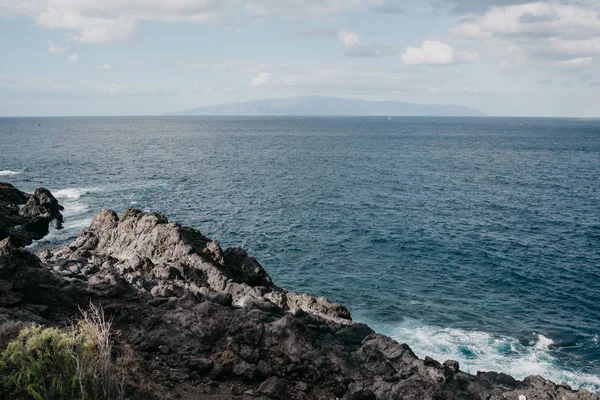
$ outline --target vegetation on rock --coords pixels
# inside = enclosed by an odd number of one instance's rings
[[[117,377],[122,376],[112,356],[111,322],[106,320],[101,308],[91,305],[89,309],[82,312],[83,318],[71,327],[64,329],[32,325],[21,330],[17,338],[10,342],[0,358],[0,374],[2,378],[2,392],[10,398],[18,399],[27,398],[43,400],[76,399],[104,400],[122,398],[122,382]]]

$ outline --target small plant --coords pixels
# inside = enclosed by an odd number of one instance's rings
[[[102,309],[91,304],[88,310],[82,312],[83,318],[68,329],[46,328],[42,326],[32,326],[21,330],[17,338],[10,342],[0,358],[0,371],[3,387],[0,393],[15,399],[58,400],[86,399],[95,400],[110,400],[123,398],[124,371],[116,366],[112,356],[111,322],[105,319]]]
[[[82,396],[86,398],[104,400],[115,400],[122,399],[124,395],[124,369],[117,366],[113,359],[112,321],[106,320],[102,308],[91,304],[87,310],[80,310],[83,317],[76,325],[75,330],[79,331],[82,337],[91,339],[95,347],[95,353],[83,351],[76,354],[77,370],[77,376],[81,386],[81,394],[88,393],[88,397]]]

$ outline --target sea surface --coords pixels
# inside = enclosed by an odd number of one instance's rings
[[[33,245],[33,249],[58,245],[72,239],[102,207],[121,211],[131,207],[166,213],[171,220],[196,228],[226,246],[242,246],[258,259],[278,285],[291,290],[326,296],[349,307],[355,320],[369,323],[374,329],[409,344],[419,356],[459,360],[462,369],[473,373],[491,370],[505,372],[519,378],[538,373],[554,381],[600,392],[600,120],[487,118],[386,118],[136,117],[127,118],[0,118],[0,179],[29,192],[40,186],[51,189],[65,207],[66,227]]]

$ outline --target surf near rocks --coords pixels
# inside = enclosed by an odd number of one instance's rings
[[[408,346],[373,332],[368,326],[353,322],[347,309],[324,298],[290,292],[275,285],[258,261],[239,248],[222,250],[218,243],[195,230],[171,222],[162,214],[148,214],[132,209],[120,215],[105,209],[95,216],[90,226],[69,244],[52,250],[43,250],[34,255],[20,248],[11,236],[0,242],[0,325],[34,322],[52,326],[62,326],[90,302],[101,305],[120,333],[116,338],[126,367],[127,397],[136,398],[342,399],[510,399],[529,398],[598,400],[598,396],[585,390],[573,391],[536,376],[519,382],[505,374],[482,372],[475,376],[461,372],[459,364],[450,360],[442,364],[430,358],[418,359]],[[0,331],[0,342],[5,343],[15,332]],[[14,201],[24,200],[8,187],[8,193],[16,194]]]

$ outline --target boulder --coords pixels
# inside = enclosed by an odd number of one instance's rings
[[[41,188],[37,189],[32,196],[20,191],[13,186],[7,183],[0,183],[0,240],[10,236],[13,238],[15,244],[20,247],[31,244],[35,240],[39,240],[48,234],[51,224],[54,223],[57,229],[62,228],[63,217],[60,211],[64,209],[47,189]]]

